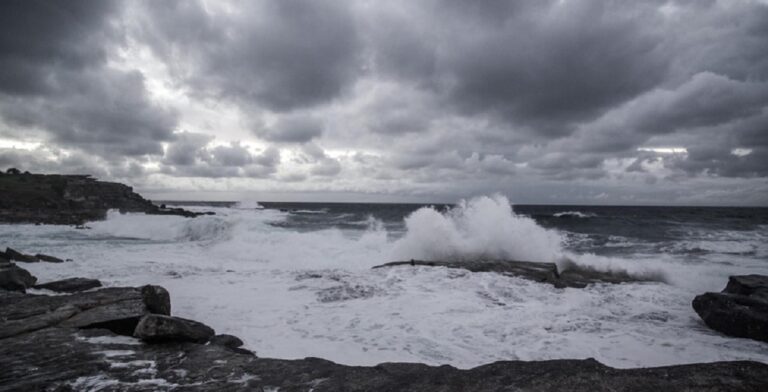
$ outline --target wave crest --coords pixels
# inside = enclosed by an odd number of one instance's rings
[[[456,207],[444,213],[439,212],[433,208],[422,208],[414,212],[405,219],[406,234],[394,244],[394,259],[451,260],[465,260],[486,258],[540,261],[554,261],[560,258],[562,253],[562,238],[557,232],[540,227],[533,219],[515,214],[508,199],[501,195],[483,196],[461,201]]]

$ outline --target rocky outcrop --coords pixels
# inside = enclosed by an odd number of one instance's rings
[[[35,289],[44,289],[56,292],[73,293],[83,291],[103,286],[99,280],[86,278],[70,278],[66,279],[40,284],[34,286]]]
[[[168,315],[170,310],[170,299],[167,291],[159,286],[145,286],[141,288],[107,288],[96,291],[78,293],[69,295],[51,296],[42,295],[0,296],[0,337],[8,337],[31,332],[37,330],[54,326],[76,328],[103,328],[124,335],[132,335],[141,317],[149,313],[158,313]]]
[[[179,341],[183,342],[206,343],[215,335],[215,331],[211,328],[204,324],[196,321],[177,317],[166,316],[154,314],[148,314],[142,317],[135,329],[133,335],[141,340],[152,343],[161,343]]]
[[[164,214],[194,217],[202,214],[177,208],[162,208],[143,198],[130,187],[119,183],[98,181],[86,175],[54,175],[32,174],[14,174],[0,173],[0,222],[9,223],[35,223],[81,225],[85,222],[104,219],[108,210],[115,209],[125,212],[142,212],[150,214]]]
[[[725,289],[719,293],[706,293],[695,297],[692,303],[693,308],[703,320],[707,326],[726,335],[747,338],[768,342],[768,276],[760,275],[746,275],[744,276],[731,276]]]
[[[415,363],[385,363],[370,367],[347,366],[316,358],[293,360],[259,358],[241,347],[243,341],[231,335],[215,335],[212,329],[198,322],[170,316],[171,307],[169,293],[159,285],[138,287],[110,288],[67,295],[47,296],[0,290],[0,391],[73,391],[88,390],[111,391],[344,391],[627,391],[763,391],[768,377],[768,365],[755,362],[726,362],[634,369],[613,369],[594,360],[501,361],[465,370],[447,366],[431,366]],[[7,267],[12,262],[0,262]]]
[[[562,271],[558,271],[557,265],[553,263],[499,260],[451,261],[426,261],[412,260],[406,261],[391,262],[373,267],[375,269],[379,268],[403,266],[420,266],[454,268],[463,269],[473,272],[492,272],[539,282],[551,284],[558,288],[583,288],[590,284],[601,283],[621,283],[634,282],[661,281],[661,277],[636,277],[622,271],[601,271],[577,265],[573,263],[566,263],[566,268]]]
[[[0,340],[0,391],[35,390],[163,391],[310,391],[521,391],[762,391],[768,376],[768,365],[754,362],[725,362],[638,369],[613,369],[594,360],[502,361],[465,370],[447,366],[430,366],[414,363],[386,363],[370,367],[347,366],[316,358],[293,360],[270,359],[238,354],[218,345],[204,345],[186,342],[158,345],[141,343],[130,338],[118,337],[103,329],[79,330],[67,328],[49,328]]]

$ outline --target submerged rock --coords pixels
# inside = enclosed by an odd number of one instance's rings
[[[709,327],[727,335],[753,339],[768,342],[768,276],[760,275],[747,275],[743,276],[731,276],[725,289],[720,293],[709,292],[695,297],[692,303],[693,308]]]
[[[10,262],[0,259],[0,289],[12,291],[24,292],[35,284],[37,280],[30,272]]]
[[[99,280],[86,278],[68,278],[43,284],[35,285],[34,289],[45,289],[57,292],[61,292],[72,293],[91,289],[103,286]]]
[[[634,277],[625,272],[600,271],[571,263],[567,263],[567,268],[560,273],[555,263],[502,260],[443,261],[426,261],[412,260],[392,262],[372,267],[375,269],[380,268],[402,266],[419,266],[440,267],[464,269],[473,272],[492,272],[521,278],[538,282],[551,284],[558,288],[583,288],[590,284],[601,283],[616,283],[659,281],[660,279]]]
[[[136,327],[133,335],[138,338],[147,342],[155,343],[176,342],[180,341],[184,342],[205,343],[216,334],[213,329],[202,323],[192,320],[176,317],[153,314],[147,314],[141,318]]]
[[[37,255],[33,256],[41,261],[56,263],[62,263],[65,261],[64,260],[53,256],[42,254],[35,254]]]

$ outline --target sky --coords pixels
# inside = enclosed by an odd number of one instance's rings
[[[396,0],[392,1],[299,0],[229,1],[63,1],[5,0],[0,5],[0,169],[15,167],[37,173],[89,173],[100,179],[127,183],[146,196],[157,199],[212,200],[451,202],[476,195],[500,193],[521,204],[714,205],[768,206],[768,2],[755,0],[523,1]]]

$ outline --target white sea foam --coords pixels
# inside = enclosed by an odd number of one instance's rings
[[[445,213],[441,213],[431,208],[421,208],[405,219],[407,231],[404,237],[395,243],[393,256],[397,259],[456,260],[481,258],[548,261],[552,262],[562,257],[561,236],[557,233],[537,225],[533,219],[515,214],[507,198],[500,195],[489,197],[485,196],[461,201],[457,207]]]
[[[593,213],[585,213],[578,211],[564,211],[566,212],[562,212],[554,213],[553,216],[555,217],[562,218],[560,217],[566,218],[570,218],[574,217],[579,218],[588,218],[597,217],[597,215]]]
[[[497,360],[522,360],[593,357],[609,365],[621,367],[649,366],[721,360],[746,359],[768,362],[763,343],[725,337],[705,327],[689,305],[692,297],[702,292],[721,290],[729,274],[768,273],[762,260],[738,256],[693,262],[677,255],[633,255],[632,259],[568,253],[561,245],[563,234],[541,228],[533,220],[514,214],[505,198],[499,196],[470,199],[448,213],[421,208],[406,219],[406,232],[396,240],[389,237],[382,223],[373,218],[355,234],[333,229],[299,232],[280,225],[290,214],[274,210],[212,208],[218,215],[193,218],[110,213],[106,221],[92,224],[93,230],[77,230],[67,227],[23,225],[0,225],[0,240],[25,252],[41,252],[74,259],[73,263],[24,265],[43,281],[75,276],[99,278],[108,286],[159,284],[170,290],[175,315],[204,321],[219,332],[237,335],[261,357],[296,358],[316,356],[347,364],[368,365],[386,361],[412,361],[470,367]],[[461,259],[483,257],[552,261],[566,257],[583,266],[642,275],[663,273],[669,284],[653,283],[591,286],[585,289],[557,289],[549,285],[499,275],[441,268],[398,268],[370,270],[371,266],[396,259],[429,258]]]
[[[264,208],[261,204],[254,200],[242,200],[244,201],[240,201],[233,206],[233,208],[240,209],[246,209],[250,210],[257,209],[264,209]]]

